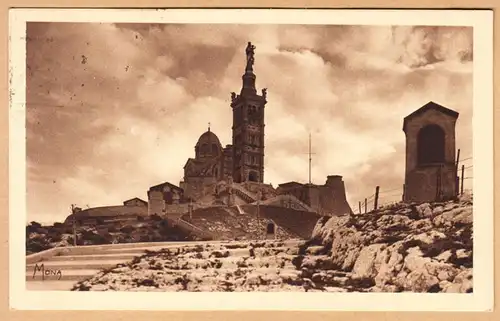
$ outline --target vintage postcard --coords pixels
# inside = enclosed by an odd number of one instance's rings
[[[248,310],[485,311],[493,308],[493,65],[492,12],[487,10],[293,10],[181,9],[147,10],[22,9],[10,11],[10,307],[17,309]]]

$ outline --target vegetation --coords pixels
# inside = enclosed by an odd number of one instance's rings
[[[77,237],[77,245],[95,245],[121,243],[150,242],[177,241],[184,241],[195,240],[194,236],[175,226],[170,226],[167,220],[157,216],[144,217],[136,222],[116,222],[104,224],[103,220],[98,220],[98,225],[91,227],[78,227],[76,231]],[[57,222],[50,226],[44,226],[38,222],[32,221],[26,228],[26,250],[27,254],[31,254],[46,250],[54,247],[69,246],[73,245],[73,226]]]

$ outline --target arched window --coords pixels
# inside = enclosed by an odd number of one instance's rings
[[[209,151],[209,145],[207,144],[203,144],[200,149],[201,149],[201,153],[203,154],[207,154]]]
[[[255,171],[251,171],[249,174],[249,181],[256,182],[258,181],[257,174]]]
[[[436,163],[443,163],[445,160],[445,134],[443,130],[440,126],[432,124],[434,125],[428,125],[424,127],[419,131],[417,139],[417,160],[419,165],[431,164]]]
[[[267,225],[267,226],[266,230],[267,234],[274,234],[275,232],[275,225],[271,222],[270,221]]]
[[[216,144],[212,144],[212,154],[214,155],[218,155],[218,146]]]
[[[172,192],[168,191],[164,191],[163,194],[163,200],[164,200],[166,204],[172,204],[173,200],[173,197]]]

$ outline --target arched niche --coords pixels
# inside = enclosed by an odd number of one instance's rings
[[[441,126],[434,124],[423,126],[419,131],[417,137],[417,163],[419,166],[432,164],[445,163],[445,133]]]
[[[250,171],[249,173],[248,180],[254,182],[258,182],[258,174],[254,171]]]

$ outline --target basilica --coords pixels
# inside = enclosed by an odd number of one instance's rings
[[[343,182],[340,176],[329,176],[326,184],[322,186],[292,182],[282,184],[276,188],[269,184],[264,184],[264,170],[265,142],[264,135],[265,121],[264,117],[267,100],[267,89],[263,88],[259,93],[256,88],[256,76],[254,72],[255,46],[248,42],[246,49],[246,64],[242,79],[242,86],[239,94],[232,92],[230,106],[233,114],[232,143],[224,146],[210,127],[199,138],[194,148],[194,158],[188,158],[184,166],[183,180],[177,186],[168,182],[151,187],[148,192],[148,211],[149,215],[164,213],[187,213],[187,206],[202,207],[221,205],[242,205],[260,201],[275,205],[316,212],[334,211],[342,214],[352,212],[346,200]],[[332,207],[332,198],[335,193],[336,206]],[[324,201],[320,200],[320,195],[324,196]],[[290,189],[290,183],[294,188]]]

